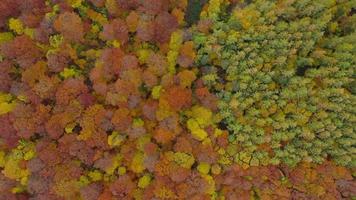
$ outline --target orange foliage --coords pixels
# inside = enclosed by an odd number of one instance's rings
[[[84,27],[81,19],[76,13],[72,12],[66,12],[62,14],[55,20],[54,25],[55,29],[65,36],[63,37],[67,40],[71,42],[79,42],[83,41],[84,31]]]
[[[190,89],[183,88],[178,86],[174,86],[165,92],[162,98],[164,98],[169,104],[172,110],[180,110],[184,108],[188,108],[191,105],[192,101],[192,93]]]

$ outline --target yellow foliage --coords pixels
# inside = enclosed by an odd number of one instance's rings
[[[16,104],[12,99],[13,99],[11,95],[9,94],[1,93],[0,91],[0,115],[2,115],[12,111],[15,108]]]
[[[144,163],[144,154],[141,152],[136,152],[134,156],[130,165],[130,169],[135,173],[141,173],[145,170]]]
[[[83,0],[67,0],[67,3],[73,7],[73,8],[77,8],[81,7]]]
[[[215,187],[215,182],[213,177],[209,175],[202,175],[202,176],[208,184],[207,190],[205,191],[206,193],[211,195],[215,193],[216,188]]]
[[[85,186],[89,184],[90,182],[89,178],[87,176],[81,175],[83,176],[80,176],[78,183],[80,186]]]
[[[175,51],[169,51],[167,55],[168,66],[168,70],[171,74],[175,74],[176,69],[175,68],[177,58],[179,54],[179,52]]]
[[[144,121],[140,118],[135,118],[133,121],[133,127],[140,127],[144,126]]]
[[[245,8],[247,9],[237,10],[233,13],[236,18],[240,21],[243,28],[246,29],[250,28],[254,23],[258,21],[257,19],[259,18],[260,14],[258,11],[253,8]]]
[[[216,164],[214,164],[211,168],[212,173],[216,175],[219,175],[221,173],[221,169],[220,165]]]
[[[93,181],[98,181],[102,180],[103,176],[103,174],[98,170],[93,170],[95,171],[90,171],[88,174],[88,175],[91,179]]]
[[[202,141],[206,139],[208,135],[206,131],[203,128],[213,123],[213,117],[212,112],[208,109],[204,107],[199,106],[195,106],[191,109],[192,110],[187,112],[187,115],[193,118],[188,119],[187,123],[187,127],[190,131],[194,138],[200,141]]]
[[[28,180],[29,178],[27,175],[26,177],[22,177],[20,181],[20,183],[22,186],[26,186],[28,184]]]
[[[110,175],[114,174],[115,170],[119,167],[121,163],[122,158],[123,157],[119,154],[117,155],[113,158],[112,165],[109,167],[105,169],[105,172],[109,175]]]
[[[4,170],[2,172],[5,176],[11,179],[18,180],[19,180],[23,177],[29,176],[30,172],[29,173],[28,169],[23,169],[19,166],[19,162],[20,162],[22,158],[18,156],[16,156],[14,155],[15,151],[7,156],[6,161],[4,166]],[[22,153],[20,152],[15,152],[18,153]]]
[[[210,170],[211,167],[209,163],[201,162],[203,163],[201,163],[197,166],[197,170],[202,174],[208,174]]]
[[[117,2],[116,0],[106,0],[105,6],[108,10],[110,12],[114,12],[118,9]]]
[[[13,35],[11,32],[4,32],[0,33],[0,45],[4,43],[12,40],[14,36]]]
[[[74,128],[75,128],[76,124],[77,123],[69,123],[65,128],[65,132],[68,133],[72,133]]]
[[[200,127],[204,128],[209,125],[212,124],[212,112],[208,109],[204,107],[200,106],[194,106],[191,111],[191,115],[198,123]]]
[[[24,154],[24,158],[22,159],[26,160],[30,160],[35,157],[36,153],[34,150],[31,150],[29,151]]]
[[[219,14],[221,10],[221,6],[224,1],[225,0],[210,0],[209,3],[207,10],[207,12],[202,12],[201,15],[203,17],[208,17],[212,19],[217,19],[218,15]]]
[[[232,163],[232,162],[228,156],[227,155],[223,155],[219,158],[218,162],[219,164],[226,165],[231,165]]]
[[[216,128],[214,131],[214,136],[217,137],[221,136],[223,133],[224,132],[220,129]]]
[[[64,69],[61,73],[60,71],[60,76],[64,78],[64,79],[68,79],[68,78],[77,76],[79,73],[78,71],[72,68],[64,68]]]
[[[56,14],[59,10],[60,8],[58,4],[54,5],[52,8],[52,12],[46,13],[45,17],[48,21],[49,20],[53,19],[56,15]]]
[[[174,152],[173,158],[176,163],[182,167],[189,169],[190,169],[193,164],[194,164],[195,160],[193,156],[189,154],[181,152],[176,152],[175,154]]]
[[[55,192],[58,196],[62,197],[65,199],[76,199],[78,192],[79,194],[80,187],[84,184],[77,180],[73,180],[63,179],[56,183],[54,187],[53,188]]]
[[[26,189],[24,186],[18,185],[20,186],[17,186],[11,189],[11,192],[15,194],[19,193],[23,193]]]
[[[52,35],[54,36],[50,36],[49,40],[50,44],[51,47],[57,49],[55,48],[59,48],[59,46],[63,43],[63,39],[64,40],[62,35]]]
[[[113,147],[118,146],[119,146],[124,142],[125,138],[123,135],[119,134],[119,132],[115,131],[113,131],[111,135],[108,138],[108,142],[109,146]]]
[[[249,164],[251,165],[249,166],[259,166],[260,162],[259,161],[256,157],[252,157]]]
[[[204,129],[199,129],[195,130],[192,130],[192,133],[193,137],[200,141],[202,141],[206,138],[208,134],[207,133]]]
[[[171,74],[175,74],[175,67],[177,58],[179,54],[179,50],[182,45],[183,39],[183,35],[182,31],[177,31],[172,33],[169,45],[169,49],[170,49],[167,55],[168,65],[168,70]]]
[[[25,28],[24,30],[24,34],[28,36],[32,39],[34,39],[35,29],[29,28]]]
[[[121,44],[120,41],[116,40],[112,41],[112,46],[116,48],[120,48]]]
[[[161,121],[166,118],[172,115],[173,113],[170,108],[170,107],[169,103],[165,100],[161,98],[159,100],[158,112],[157,110],[156,114],[156,118],[159,120],[157,121]]]
[[[326,193],[325,188],[319,185],[315,184],[309,184],[306,186],[308,190],[310,193],[311,194],[315,195],[319,197],[324,195]]]
[[[157,86],[154,86],[152,90],[152,94],[151,92],[152,95],[152,98],[155,99],[159,99],[162,87],[161,85]]]
[[[19,19],[10,18],[9,21],[8,25],[10,30],[11,30],[16,33],[20,35],[24,33],[24,27],[22,21]]]
[[[87,15],[92,21],[97,22],[102,25],[107,24],[108,22],[107,18],[101,14],[91,9],[88,9],[86,15],[87,13]]]
[[[138,182],[138,187],[144,189],[142,188],[146,188],[151,182],[152,177],[148,174],[146,174],[140,178]]]
[[[3,168],[4,167],[6,162],[5,159],[6,153],[4,151],[0,151],[0,167]]]
[[[149,57],[151,53],[151,51],[147,49],[139,49],[137,52],[139,61],[141,64],[146,62],[146,61]]]
[[[123,175],[126,174],[126,168],[122,166],[118,168],[118,173],[119,175]]]
[[[18,94],[17,99],[24,102],[27,102],[28,98],[27,100],[27,96],[23,95],[19,95]]]
[[[203,145],[208,146],[212,146],[212,142],[210,138],[205,138],[202,142]]]
[[[181,31],[175,31],[177,32],[173,32],[171,36],[169,46],[170,50],[174,51],[178,51],[180,48],[182,44],[183,40],[183,32]]]
[[[203,141],[208,135],[206,131],[204,129],[200,128],[199,123],[194,119],[192,118],[187,121],[187,127],[191,132],[191,133],[195,139],[200,140],[198,141]]]
[[[16,105],[15,103],[11,103],[3,102],[1,103],[0,104],[0,115],[2,115],[12,111],[15,107]]]
[[[157,188],[154,192],[155,196],[160,199],[176,199],[176,195],[174,194],[175,193],[166,187],[165,186]]]
[[[151,135],[147,134],[146,135],[139,137],[136,142],[136,148],[142,151],[144,151],[144,147],[147,143],[151,141]]]

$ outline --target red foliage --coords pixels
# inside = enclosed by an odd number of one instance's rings
[[[218,101],[218,97],[214,94],[210,93],[208,89],[205,87],[199,87],[201,88],[197,88],[195,91],[196,96],[203,106],[207,107],[208,108],[213,111],[216,111],[218,109],[217,105]]]
[[[84,29],[83,24],[81,19],[76,13],[72,12],[65,12],[61,14],[60,14],[58,18],[55,20],[54,24],[54,28],[58,31],[63,35],[65,39],[71,42],[79,42],[83,41],[84,31]]]
[[[126,108],[120,108],[115,111],[111,121],[117,130],[122,131],[124,131],[129,128],[132,122],[132,118],[130,115],[130,110]]]
[[[8,17],[12,16],[15,17],[19,15],[19,5],[21,5],[22,0],[1,0],[0,3],[0,28],[4,27],[6,24]]]
[[[54,166],[62,162],[63,159],[62,156],[66,156],[60,153],[56,145],[47,141],[42,141],[38,143],[36,147],[36,152],[38,153],[38,157],[47,165],[50,166]],[[54,156],[55,155],[57,156]]]
[[[148,70],[157,76],[161,76],[167,73],[167,62],[166,57],[163,56],[163,55],[155,53],[151,53],[147,60]]]
[[[1,115],[0,118],[0,125],[1,123],[0,130],[0,136],[4,141],[4,145],[0,145],[4,148],[12,148],[16,146],[19,138],[16,134],[16,130],[13,127],[11,122],[9,118],[9,114],[5,115]]]
[[[184,108],[188,108],[191,104],[192,100],[192,93],[190,89],[183,88],[178,86],[174,86],[164,93],[163,98],[167,100],[170,106],[173,110],[180,110]]]
[[[128,175],[122,175],[124,176],[120,176],[116,181],[109,185],[110,189],[110,190],[114,196],[120,199],[127,200],[132,199],[133,192],[136,186],[136,185]]]
[[[170,0],[144,0],[146,1],[142,1],[142,5],[139,9],[148,14],[152,15],[156,15],[163,11],[168,11],[169,1]]]
[[[231,148],[228,131],[224,130],[217,137],[214,133],[219,124],[204,126],[208,137],[202,141],[195,140],[187,128],[187,120],[192,117],[192,106],[204,107],[212,111],[215,120],[220,118],[217,107],[218,97],[205,86],[200,69],[193,67],[197,52],[192,37],[196,31],[209,35],[214,22],[204,18],[191,28],[185,27],[184,16],[188,0],[88,0],[79,8],[74,8],[72,1],[62,0],[0,0],[0,28],[2,32],[10,32],[15,37],[1,43],[0,50],[0,93],[10,94],[16,106],[11,112],[0,116],[0,150],[6,154],[4,172],[0,174],[0,200],[23,200],[27,199],[48,200],[80,199],[87,200],[138,199],[141,194],[143,199],[178,199],[211,200],[212,184],[219,199],[250,199],[257,195],[259,199],[346,199],[355,196],[356,185],[352,174],[353,170],[338,166],[329,160],[322,164],[302,163],[293,168],[283,165],[254,167],[240,164],[226,164],[224,159],[234,163],[234,150],[240,151],[242,147],[237,144],[236,149]],[[30,173],[28,177],[14,180],[5,177],[9,162],[9,156],[20,151],[19,157],[26,155],[27,148],[22,146],[30,143],[35,145],[35,157],[29,160],[21,159],[18,164],[21,169],[27,168]],[[168,72],[167,56],[171,34],[179,28],[183,31],[183,43],[178,51],[176,73]],[[22,35],[11,29],[8,24],[10,18],[20,19],[26,30]],[[348,21],[350,9],[346,6],[336,27],[338,32],[345,29],[344,21]],[[119,145],[109,145],[108,137],[116,131],[125,138]],[[78,73],[72,78],[62,77],[60,72],[74,64]],[[50,42],[52,35],[63,36],[64,42],[55,50]],[[19,184],[28,179],[28,183],[23,194],[13,194],[11,190]],[[148,174],[153,178],[146,188],[137,188],[140,178]],[[107,19],[108,23],[99,23],[95,16],[85,17],[87,8]],[[184,165],[187,159],[179,153],[189,154],[195,160],[189,168]],[[95,170],[102,174],[104,179],[94,181],[90,173]],[[209,173],[204,175],[200,167],[203,162],[211,166]],[[268,134],[272,128],[267,125],[264,129]],[[161,88],[159,92],[151,90],[156,86]],[[268,145],[263,144],[263,149],[272,150]],[[120,167],[125,167],[126,173],[122,174]],[[142,173],[136,174],[139,169],[144,169]],[[35,35],[28,36],[33,29]],[[238,0],[230,0],[234,5]],[[330,52],[320,49],[325,54]]]
[[[27,164],[27,166],[31,173],[37,173],[41,171],[45,166],[45,165],[42,161],[42,160],[38,158],[34,158],[34,159],[29,160]]]
[[[140,17],[138,13],[134,11],[131,11],[129,15],[126,18],[126,23],[128,26],[129,32],[135,32],[137,31],[137,27],[140,19]]]
[[[107,188],[104,189],[104,190],[100,195],[98,199],[99,200],[111,200],[113,196],[109,189]]]
[[[144,146],[144,150],[147,155],[152,155],[156,153],[158,149],[158,145],[157,145],[154,143],[150,142],[148,143]]]
[[[10,75],[12,66],[11,62],[7,61],[9,60],[5,60],[1,62],[0,63],[0,91],[3,92],[8,92],[11,86],[11,82],[12,80]]]
[[[47,61],[48,67],[51,72],[59,72],[63,71],[64,68],[67,67],[69,62],[70,62],[70,58],[68,52],[61,51],[57,53],[52,53],[47,56]]]
[[[36,133],[43,133],[45,129],[44,124],[49,117],[49,113],[50,111],[49,107],[44,106],[40,104],[40,105],[34,108],[29,105],[19,104],[18,104],[13,111],[10,116],[13,126],[16,130],[17,131],[16,133],[19,137],[23,138],[28,139]]]
[[[154,23],[155,32],[155,36],[154,38],[156,42],[161,43],[165,43],[169,41],[170,39],[171,34],[175,31],[176,28],[178,28],[178,24],[177,20],[174,16],[167,12],[162,12],[155,18]]]
[[[27,67],[31,66],[42,56],[40,51],[32,39],[25,35],[22,35],[17,37],[13,40],[2,45],[1,46],[0,52],[7,58],[8,58],[18,64],[23,68],[27,68]]]
[[[89,0],[89,2],[90,2],[96,7],[103,7],[105,4],[105,0]]]
[[[103,29],[102,36],[105,40],[119,40],[121,44],[125,44],[128,40],[128,28],[125,21],[120,19],[114,19],[114,20],[107,24],[105,24]]]
[[[132,69],[134,68],[138,68],[139,65],[137,57],[133,55],[127,55],[123,56],[123,57],[121,61],[121,67],[123,71],[126,70]]]
[[[64,108],[64,110],[60,110],[56,112],[53,112],[49,120],[46,122],[45,127],[47,133],[49,137],[53,139],[57,139],[64,133],[64,129],[67,125],[68,124],[73,122],[81,115],[82,111],[82,107],[76,103],[74,103]]]
[[[150,71],[151,70],[146,69],[143,73],[143,81],[148,88],[151,88],[158,84],[158,78],[155,74]]]
[[[16,186],[16,181],[14,180],[12,180],[6,177],[1,173],[0,176],[0,192],[2,195],[0,196],[0,200],[2,200],[1,197],[3,194],[10,193],[11,189],[15,186]],[[4,200],[6,200],[5,198]]]
[[[101,74],[95,74],[95,77],[93,73],[93,75],[92,79],[94,82],[100,78],[102,79],[104,78],[108,80],[110,80],[111,79],[113,74],[119,74],[122,64],[122,60],[125,54],[124,53],[121,49],[117,48],[112,48],[110,49],[104,49],[100,58],[101,59],[99,60],[103,62],[103,66],[100,66],[101,70]]]
[[[141,1],[139,0],[116,0],[118,4],[120,7],[121,8],[127,10],[135,9],[139,6]]]
[[[150,100],[145,102],[142,108],[143,116],[148,119],[151,120],[155,120],[156,116],[156,112],[158,107],[158,102],[156,101]]]
[[[356,182],[352,180],[338,180],[336,182],[338,189],[340,192],[342,196],[342,197],[347,198],[351,198],[355,196],[356,194]]]
[[[37,27],[42,20],[46,12],[50,11],[49,10],[46,5],[44,0],[23,0],[20,5],[21,13],[20,18],[24,23],[27,27],[32,27],[30,28]]]
[[[169,175],[172,180],[173,181],[177,183],[180,183],[185,181],[191,174],[191,170],[189,169],[184,168],[177,165],[175,165],[174,168]]]
[[[161,144],[166,144],[170,142],[175,138],[175,134],[172,132],[166,129],[162,128],[157,128],[159,129],[156,129],[153,136],[156,141]]]
[[[137,31],[137,38],[144,42],[153,41],[155,33],[155,28],[154,24],[150,21],[141,19],[138,24]]]
[[[83,162],[84,164],[91,165],[93,162],[94,154],[94,150],[90,148],[92,147],[86,145],[85,142],[81,141],[77,141],[76,136],[74,135],[65,135],[59,139],[59,147],[58,147],[61,152],[68,153],[68,154],[77,158]]]
[[[50,180],[46,178],[36,175],[34,175],[30,177],[28,184],[28,190],[30,194],[35,194],[37,195],[42,194],[49,190],[50,184]]]
[[[176,140],[176,142],[174,146],[174,151],[179,152],[192,153],[192,148],[193,150],[191,142],[185,137],[178,137]]]
[[[205,145],[199,144],[194,146],[196,147],[193,149],[193,153],[197,160],[200,162],[212,163],[216,163],[218,159],[219,156],[217,152],[215,150],[214,152],[213,146],[209,145]]]
[[[81,196],[83,199],[84,200],[98,200],[99,197],[103,190],[103,185],[102,185],[98,183],[93,183],[86,186],[85,186],[80,190]]]
[[[70,78],[71,79],[66,79],[59,87],[55,95],[56,97],[56,103],[60,105],[68,105],[72,100],[76,100],[81,94],[84,94],[88,92],[88,89],[83,80]]]

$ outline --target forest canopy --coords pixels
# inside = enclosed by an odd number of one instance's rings
[[[0,0],[0,200],[144,200],[169,199],[210,200],[328,199],[356,199],[356,83],[355,79],[356,59],[356,1],[352,0]]]

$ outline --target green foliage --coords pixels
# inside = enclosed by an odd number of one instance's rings
[[[201,65],[210,66],[202,76],[206,84],[214,91],[219,91],[220,100],[219,105],[220,113],[231,135],[246,149],[258,150],[260,145],[270,146],[270,150],[266,151],[264,157],[270,157],[275,164],[278,159],[289,165],[293,166],[302,161],[310,161],[321,163],[330,155],[338,164],[354,167],[356,158],[353,147],[356,143],[355,132],[355,95],[349,88],[353,83],[355,60],[355,31],[333,35],[328,33],[327,27],[334,23],[341,27],[340,21],[331,21],[337,19],[337,8],[345,9],[345,5],[334,1],[283,1],[279,2],[258,0],[242,8],[236,7],[227,19],[213,15],[207,16],[216,20],[213,26],[212,34],[206,35],[199,32],[195,32],[194,40],[199,48],[197,62]],[[225,14],[224,5],[220,5],[220,16]],[[216,6],[211,10],[219,11]]]
[[[204,5],[206,4],[207,0],[189,0],[188,3],[187,9],[185,13],[185,20],[187,24],[189,26],[199,21],[201,11]]]

